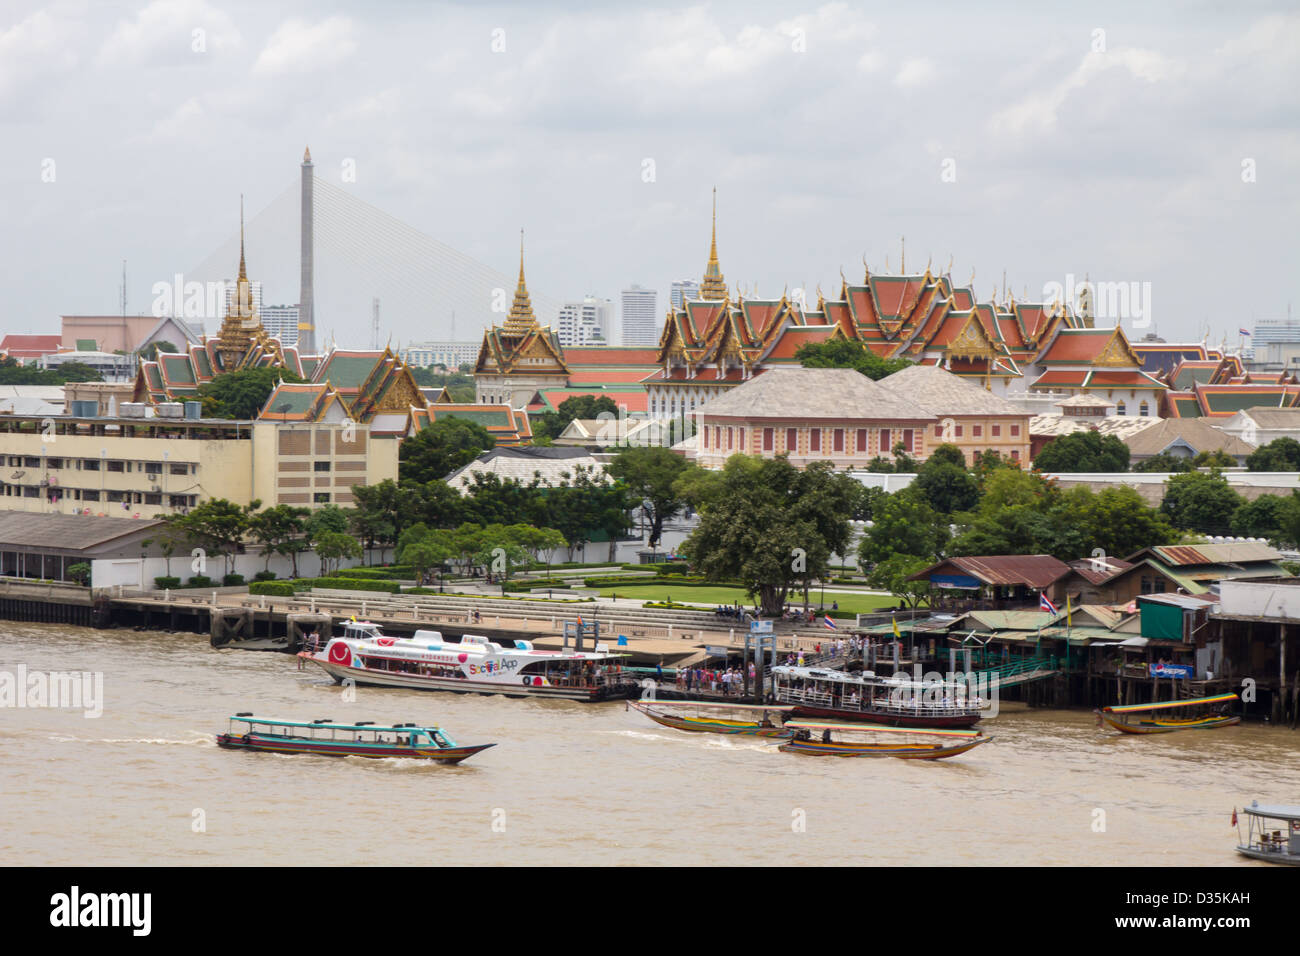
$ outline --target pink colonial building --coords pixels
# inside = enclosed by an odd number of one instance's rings
[[[829,462],[837,468],[863,468],[877,455],[892,459],[897,446],[914,458],[924,459],[937,442],[928,442],[928,435],[938,420],[934,414],[902,398],[854,370],[776,367],[765,370],[707,403],[699,410],[693,457],[703,467],[720,468],[731,455],[741,453],[765,457],[787,454],[791,463],[801,468],[814,461]]]

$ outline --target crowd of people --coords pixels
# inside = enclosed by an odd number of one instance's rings
[[[706,692],[738,697],[744,695],[745,681],[745,671],[740,667],[729,666],[724,669],[707,667],[679,668],[676,675],[676,684],[679,690],[698,693]],[[750,662],[748,666],[748,677],[752,683],[756,675],[754,664]]]

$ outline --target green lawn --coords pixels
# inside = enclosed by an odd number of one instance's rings
[[[739,603],[743,606],[752,607],[753,602],[742,589],[722,587],[674,587],[664,584],[646,584],[602,588],[599,592],[601,596],[638,599],[648,601],[666,601],[670,598],[677,603],[692,603],[713,606]],[[895,606],[898,600],[888,595],[862,595],[826,594],[826,607],[837,601],[841,612],[860,613]],[[809,606],[815,610],[818,606],[819,591],[814,590],[809,593]],[[793,595],[789,603],[802,606],[800,593],[798,602]]]

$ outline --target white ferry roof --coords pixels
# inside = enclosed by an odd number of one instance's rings
[[[1296,821],[1300,821],[1300,806],[1270,805],[1253,804],[1244,808],[1242,812],[1255,816]]]
[[[231,715],[229,720],[253,725],[268,726],[344,730],[354,732],[408,732],[413,731],[440,732],[440,727],[410,724],[406,726],[381,726],[370,723],[359,724],[272,719],[247,716]]]
[[[381,651],[399,647],[430,651],[463,653],[479,657],[498,654],[527,656],[531,658],[550,657],[584,660],[599,660],[614,659],[626,655],[610,653],[603,650],[593,652],[583,651],[536,650],[530,641],[517,641],[517,646],[508,648],[479,635],[464,635],[459,642],[443,639],[439,631],[417,631],[413,637],[381,635],[376,627],[375,632],[362,637],[347,634],[331,639],[335,641],[346,641],[370,650]],[[393,643],[378,643],[381,639]]]
[[[839,671],[784,665],[779,665],[773,668],[773,672],[780,675],[815,680],[822,680],[858,684],[886,684],[892,687],[927,687],[943,685],[962,687],[967,686],[961,681],[944,682],[936,681],[916,681],[898,674],[887,677],[878,677],[872,672],[866,672],[866,677]]]

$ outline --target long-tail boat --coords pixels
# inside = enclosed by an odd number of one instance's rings
[[[309,754],[340,757],[355,756],[374,758],[394,757],[426,759],[441,763],[454,764],[496,745],[492,743],[472,746],[457,745],[441,728],[407,723],[381,727],[369,722],[346,724],[323,719],[306,722],[254,717],[250,712],[231,716],[228,732],[216,736],[216,743],[222,748],[289,754]]]
[[[675,701],[644,700],[627,700],[626,705],[649,717],[661,725],[685,731],[786,739],[794,734],[782,725],[782,719],[792,711],[792,707]]]
[[[1215,705],[1226,704],[1239,699],[1237,693],[1231,693],[1207,697],[1147,704],[1106,707],[1096,711],[1099,726],[1104,724],[1127,734],[1159,734],[1191,729],[1210,729],[1237,724],[1241,718],[1227,713],[1206,713],[1195,717],[1155,716],[1134,721],[1125,720],[1123,716],[1150,713],[1160,713],[1195,707],[1209,708]]]
[[[780,751],[811,755],[853,757],[894,757],[904,759],[941,759],[962,754],[993,739],[980,731],[951,729],[939,730],[850,723],[829,723],[812,721],[792,720],[785,723],[786,728],[794,731],[794,736],[779,746]],[[918,736],[944,737],[946,743],[919,743],[912,739]],[[900,735],[897,740],[877,741],[866,738],[876,735]],[[819,740],[811,735],[818,731],[823,735]]]

